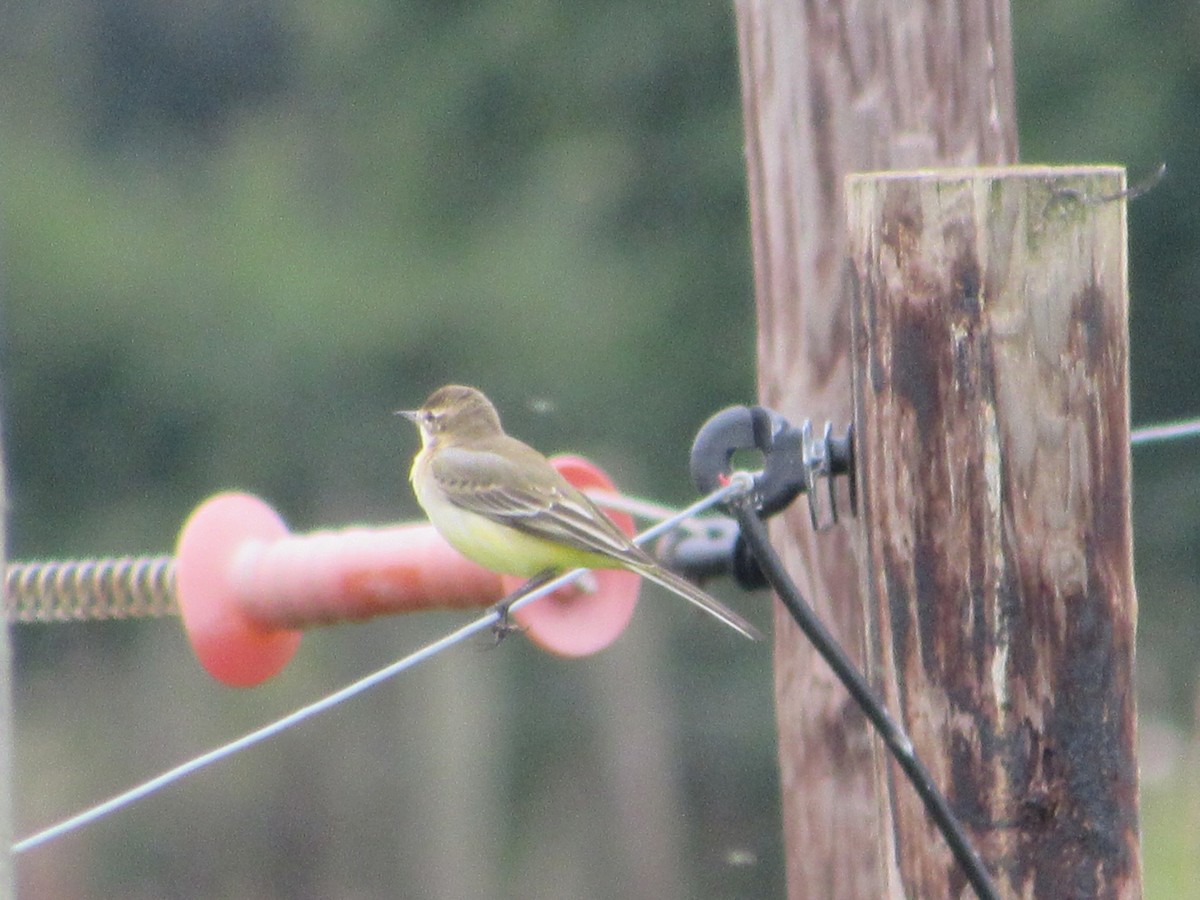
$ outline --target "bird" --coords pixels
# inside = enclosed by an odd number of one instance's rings
[[[419,428],[422,445],[413,462],[410,477],[415,496],[436,530],[462,555],[490,570],[541,582],[575,568],[628,570],[677,594],[748,638],[758,639],[762,636],[753,625],[687,580],[665,568],[633,542],[619,526],[582,492],[568,482],[539,451],[506,433],[494,404],[477,388],[451,384],[433,391],[419,409],[396,411]],[[503,600],[498,607],[504,620],[508,604]]]

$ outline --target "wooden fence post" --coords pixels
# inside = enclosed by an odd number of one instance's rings
[[[843,293],[846,236],[842,178],[849,172],[883,168],[1012,163],[1017,157],[1009,0],[879,0],[870,4],[845,0],[736,0],[757,311],[759,399],[798,423],[804,416],[845,426],[851,417],[849,304]],[[775,688],[789,897],[828,900],[880,900],[892,879],[883,872],[874,771],[878,742],[839,684],[777,604],[775,627]],[[772,538],[810,601],[856,662],[864,661],[863,619],[852,526],[814,535],[799,504],[772,522]]]
[[[1132,572],[1124,173],[1113,167],[1016,168],[852,175],[846,185],[850,252],[854,278],[854,397],[870,657],[880,666],[871,676],[905,724],[918,752],[966,826],[1004,896],[1071,898],[1140,897],[1133,660],[1136,605]],[[896,864],[906,897],[959,897],[964,883],[912,791],[891,764],[878,770],[893,816],[881,837]]]
[[[10,848],[13,843],[11,805],[13,777],[12,754],[13,747],[12,678],[9,626],[6,615],[0,625],[0,897],[4,900],[15,896],[15,882],[14,863]],[[7,490],[2,454],[0,454],[0,572],[5,571],[7,540],[6,504]],[[6,601],[0,608],[7,610]]]

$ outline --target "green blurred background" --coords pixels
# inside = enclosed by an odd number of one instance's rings
[[[417,438],[389,414],[450,379],[483,386],[500,407],[510,430],[543,449],[580,451],[612,472],[623,489],[675,503],[691,499],[685,456],[696,427],[715,409],[754,398],[754,323],[733,18],[728,2],[317,2],[313,0],[12,0],[0,12],[0,268],[4,420],[13,558],[167,552],[186,513],[211,492],[235,486],[267,497],[297,530],[418,517],[404,477]],[[520,640],[462,647],[308,724],[18,861],[22,897],[355,898],[757,898],[783,895],[769,644],[753,647],[648,588],[633,629],[598,658],[554,660]],[[1023,161],[1120,162],[1138,179],[1166,160],[1168,179],[1130,207],[1134,422],[1200,413],[1200,180],[1200,6],[1184,0],[1022,3],[1014,3]],[[198,669],[176,622],[20,627],[16,635],[16,832],[24,835],[310,700],[446,631],[463,617],[433,614],[312,632],[283,676],[253,691],[219,687]],[[1200,896],[1200,749],[1195,730],[1200,443],[1137,450],[1135,510],[1141,621],[1139,664],[1148,897]],[[770,624],[765,598],[726,595],[762,625]]]

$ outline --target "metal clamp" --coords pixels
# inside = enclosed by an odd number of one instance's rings
[[[801,493],[807,494],[811,523],[816,530],[827,530],[839,521],[838,501],[834,481],[837,475],[849,475],[850,513],[856,515],[856,483],[853,462],[853,433],[851,425],[841,437],[834,436],[832,423],[827,422],[820,438],[816,437],[810,420],[805,420],[798,429],[776,412],[761,406],[735,406],[717,413],[700,428],[692,448],[690,466],[693,481],[700,492],[705,495],[726,483],[732,471],[733,456],[740,451],[759,452],[763,460],[762,470],[755,478],[753,500],[762,518],[767,518],[787,507]],[[826,502],[818,501],[818,482],[824,478],[827,486]]]

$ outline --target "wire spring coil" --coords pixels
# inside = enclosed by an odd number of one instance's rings
[[[179,614],[174,589],[175,580],[174,559],[170,556],[63,561],[18,563],[7,566],[5,584],[8,621],[24,623],[157,617]]]

